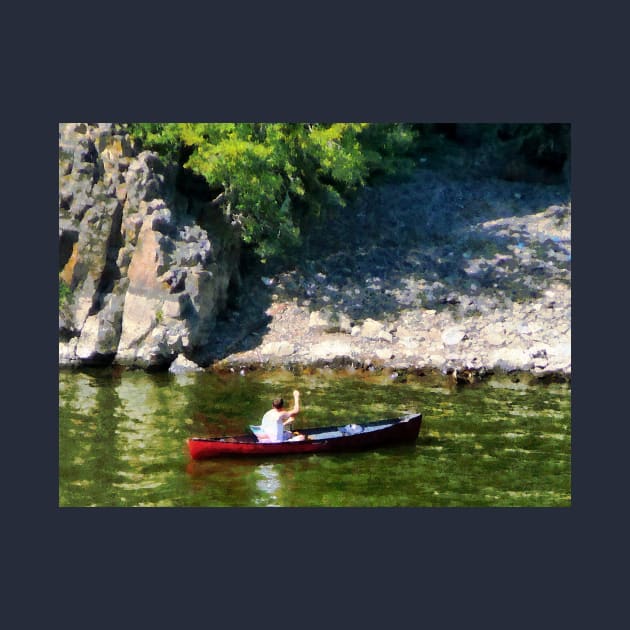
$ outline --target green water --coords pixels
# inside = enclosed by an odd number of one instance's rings
[[[277,506],[284,507],[567,506],[571,505],[571,434],[570,387],[565,384],[528,386],[505,379],[464,388],[419,378],[393,379],[386,375],[343,375],[333,372],[296,376],[288,372],[219,375],[206,373],[186,375],[150,374],[139,371],[116,373],[110,370],[59,373],[59,506],[236,507]],[[301,389],[303,410],[294,428],[373,420],[419,410],[425,416],[417,443],[348,454],[319,454],[263,459],[221,459],[191,462],[185,444],[186,437],[242,433],[248,424],[256,422],[278,394],[290,399],[293,388]]]

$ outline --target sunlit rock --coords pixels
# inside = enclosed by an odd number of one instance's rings
[[[441,339],[444,345],[450,346],[458,344],[463,341],[466,336],[466,332],[462,329],[458,328],[448,328],[441,333]]]
[[[169,372],[175,374],[180,374],[192,372],[199,372],[204,369],[192,361],[188,360],[184,355],[178,355],[169,367]]]

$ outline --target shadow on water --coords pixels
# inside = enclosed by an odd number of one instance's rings
[[[515,220],[508,226],[488,222],[513,219],[541,212],[552,205],[565,206],[571,199],[568,185],[547,185],[489,179],[452,178],[430,170],[420,170],[408,181],[365,189],[348,207],[335,210],[325,222],[308,230],[303,247],[283,262],[270,262],[265,265],[252,262],[238,296],[239,308],[228,313],[217,325],[216,341],[209,350],[215,360],[232,352],[256,349],[268,328],[273,301],[296,302],[312,311],[327,309],[355,320],[396,318],[405,308],[420,308],[439,310],[456,307],[464,316],[475,312],[475,299],[522,301],[537,298],[552,280],[570,283],[570,251],[558,240],[534,238]],[[526,249],[527,257],[516,255]],[[560,212],[558,224],[565,219]]]

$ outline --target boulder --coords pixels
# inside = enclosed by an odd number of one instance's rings
[[[59,366],[72,366],[78,364],[78,360],[76,356],[76,348],[78,339],[76,337],[66,341],[60,341],[58,345],[59,347]]]
[[[501,323],[495,323],[487,326],[482,330],[481,335],[486,344],[493,346],[503,346],[506,342],[507,332],[505,326]]]
[[[390,360],[395,357],[393,353],[392,353],[391,349],[383,348],[377,348],[374,352],[375,356],[381,361],[386,361]]]
[[[204,371],[203,368],[198,365],[184,356],[184,355],[179,354],[169,367],[168,371],[173,374],[181,374],[193,372],[200,372]]]
[[[309,357],[311,361],[326,360],[331,360],[340,357],[353,357],[354,353],[353,345],[349,342],[342,340],[331,340],[315,344],[309,348]]]
[[[463,329],[459,328],[447,328],[442,332],[441,337],[442,343],[447,346],[452,346],[458,344],[466,338],[466,333]]]
[[[295,345],[289,342],[283,341],[279,341],[275,342],[270,342],[264,345],[260,349],[260,353],[265,356],[270,357],[276,357],[283,358],[292,355],[296,349]]]
[[[345,313],[333,312],[325,310],[315,311],[310,313],[308,327],[315,332],[336,333],[340,332],[344,333],[351,334],[353,327],[353,322]]]
[[[369,318],[365,320],[360,328],[360,335],[365,338],[375,340],[383,340],[391,343],[393,339],[392,333],[388,332],[383,324],[373,319]]]
[[[566,341],[553,344],[547,347],[547,354],[548,362],[545,367],[545,371],[571,373],[571,345],[570,341]]]
[[[492,350],[488,353],[487,364],[489,368],[495,368],[507,371],[526,371],[531,370],[534,366],[534,362],[529,351],[525,348],[516,346],[518,347],[508,347]]]
[[[129,204],[134,207],[139,207],[142,201],[148,202],[154,199],[160,195],[163,182],[164,182],[164,170],[157,154],[149,151],[144,151],[138,155],[128,167],[125,180],[126,181],[127,199]]]

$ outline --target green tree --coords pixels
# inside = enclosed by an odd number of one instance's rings
[[[129,125],[132,135],[140,139],[144,147],[156,150],[166,159],[178,162],[182,167],[202,176],[215,194],[213,204],[221,206],[232,221],[240,227],[243,240],[253,245],[261,258],[277,252],[279,242],[297,244],[300,239],[300,228],[315,217],[322,217],[328,209],[343,207],[349,196],[373,176],[403,173],[411,162],[410,154],[414,146],[415,134],[409,126],[401,124],[334,123],[141,123]]]

